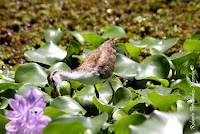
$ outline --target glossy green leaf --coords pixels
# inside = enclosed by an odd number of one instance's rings
[[[132,43],[135,47],[144,48],[150,49],[153,48],[158,50],[159,51],[164,52],[176,44],[179,39],[180,38],[172,38],[164,40],[161,40],[150,37],[146,38],[139,43],[140,44],[136,43],[137,44],[133,43]]]
[[[8,99],[4,97],[0,97],[1,100],[0,105],[0,109],[5,109],[8,105]]]
[[[93,32],[85,32],[87,33],[82,33],[81,35],[85,40],[86,41],[90,44],[96,48],[102,44],[105,39],[102,37]]]
[[[146,119],[143,115],[139,114],[133,114],[131,115],[130,115],[119,120],[112,126],[114,128],[115,134],[130,134],[128,127],[129,129],[129,125],[138,125],[142,124],[145,120]]]
[[[82,85],[83,84],[77,81],[70,81],[70,83],[72,87],[72,88],[76,90],[78,87]]]
[[[63,81],[65,80],[61,81],[60,86],[60,91],[61,95],[71,95],[71,86],[69,82],[67,81]]]
[[[72,69],[66,64],[62,62],[57,62],[59,63],[54,64],[48,69],[50,72],[56,70],[62,70],[67,71]]]
[[[123,108],[121,108],[125,111],[127,112],[125,113],[128,113],[130,109],[136,105],[137,103],[138,105],[138,103],[132,100],[130,100],[128,104]]]
[[[188,52],[189,53],[178,54],[176,53],[171,56],[170,59],[176,68],[180,68],[182,64],[186,62],[188,60],[192,59],[197,60],[199,56],[200,55],[196,53],[192,53]]]
[[[44,115],[45,115],[49,116],[52,120],[62,115],[67,114],[64,112],[49,106],[47,107],[46,107],[44,111]]]
[[[83,116],[75,116],[69,115],[61,116],[55,119],[51,122],[48,125],[44,130],[43,133],[46,134],[46,133],[49,134],[62,133],[66,133],[66,131],[70,134],[76,134],[83,133],[86,129],[90,131],[92,133],[97,133],[106,121],[107,121],[108,117],[107,113],[103,113],[99,115],[92,118],[87,118]]]
[[[20,83],[15,83],[5,82],[1,83],[0,81],[0,92],[2,92],[8,89],[11,89],[18,90],[19,88],[22,84]]]
[[[62,32],[60,28],[57,29],[59,30],[55,30],[47,29],[44,33],[44,37],[46,41],[46,42],[50,42],[51,40],[54,44],[58,44],[61,40],[62,34]]]
[[[51,102],[50,106],[64,112],[68,114],[75,115],[81,114],[85,114],[86,112],[81,106],[78,102],[73,99],[69,97],[63,96],[61,96],[56,98]]]
[[[137,71],[137,76],[135,77],[137,80],[146,79],[150,79],[158,81],[164,85],[164,86],[168,86],[169,84],[169,83],[166,79],[168,75],[170,68],[169,62],[168,61],[164,56],[158,55],[153,55],[149,57],[148,57],[140,63],[137,69],[138,73]]]
[[[14,72],[12,71],[7,70],[9,69],[3,69],[5,70],[0,70],[0,83],[8,82],[9,84],[10,82],[13,83],[14,81]],[[11,72],[12,72],[12,73],[11,74]]]
[[[28,63],[20,65],[20,67],[16,70],[15,77],[15,82],[20,83],[32,83],[39,86],[44,87],[47,83],[47,76],[46,72],[42,69],[42,67],[35,63]]]
[[[185,123],[189,118],[189,113],[185,111],[186,112],[180,112],[172,113],[162,112],[155,110],[147,120],[142,124],[138,126],[129,125],[130,132],[130,134],[166,134],[183,134],[183,127]]]
[[[195,52],[200,51],[200,46],[199,48],[200,44],[200,40],[188,39],[184,42],[183,48],[185,52]]]
[[[138,45],[136,44],[139,48],[140,47],[144,48],[152,45],[159,44],[160,42],[160,40],[150,37],[148,37],[146,38],[139,43]]]
[[[107,104],[103,102],[96,98],[96,95],[95,97],[94,95],[93,100],[94,103],[101,112],[107,112],[109,115],[110,117],[113,110],[115,107]]]
[[[146,89],[140,90],[136,90],[135,93],[138,94],[138,99],[137,97],[134,101],[138,103],[146,103],[148,105],[152,104],[151,103],[151,102],[148,97],[148,94],[152,92],[155,92],[162,95],[169,95],[171,93],[172,89],[173,88],[160,87],[158,87],[154,89]]]
[[[73,40],[72,41],[71,40],[67,49],[67,57],[66,57],[69,61],[69,57],[70,58],[72,54],[79,54],[80,50],[81,50],[80,45],[79,43]]]
[[[134,78],[136,76],[137,72],[138,63],[133,61],[127,57],[121,54],[117,54],[117,55],[114,68],[114,74],[119,76],[121,77],[129,80]]]
[[[179,100],[175,103],[177,103],[177,112],[185,111],[189,109],[189,105],[187,101],[183,100]]]
[[[4,116],[0,114],[0,125],[1,123],[0,128],[0,133],[2,134],[6,134],[5,126],[10,120],[5,117]]]
[[[158,40],[154,42],[156,43],[153,43],[146,47],[147,49],[154,48],[158,50],[159,51],[164,52],[172,47],[178,42],[179,38],[169,38],[171,39],[162,40]]]
[[[194,97],[194,99],[198,101],[199,103],[200,101],[200,96],[199,98],[200,94],[200,84],[194,83],[192,83],[190,79],[187,77],[185,78],[187,79],[179,79],[172,84],[171,87],[174,88],[178,88],[184,91],[190,95]]]
[[[62,116],[55,119],[47,125],[48,126],[44,129],[43,134],[54,134],[58,133],[59,134],[66,133],[66,132],[70,134],[78,134],[82,132],[83,133],[87,128],[85,126],[89,125],[86,119],[82,117],[66,115],[64,116]]]
[[[48,94],[44,92],[35,85],[30,83],[27,83],[23,85],[17,90],[17,94],[22,95],[24,97],[26,97],[26,93],[29,92],[27,91],[31,89],[29,88],[34,88],[38,96],[42,96],[40,95],[45,94],[45,96],[44,101],[48,103],[51,102],[52,99],[51,98]]]
[[[127,116],[128,116],[126,112],[125,111],[121,109],[116,109],[118,110],[115,110],[112,116],[113,120],[117,120],[116,121],[121,119]]]
[[[113,105],[117,107],[122,108],[126,106],[130,101],[132,96],[130,95],[132,95],[129,89],[128,89],[124,87],[120,87],[120,89],[119,87],[114,95],[113,100]]]
[[[78,58],[81,62],[85,57],[85,56],[91,52],[91,50],[87,49],[83,49],[83,54],[81,55],[74,55],[73,53],[72,57],[74,58]]]
[[[182,96],[178,95],[170,94],[172,95],[161,95],[155,92],[152,92],[148,94],[148,97],[152,104],[158,108],[159,110],[164,111],[168,111],[171,105],[177,101],[178,100],[184,100],[184,98]]]
[[[134,59],[135,60],[137,60],[139,55],[140,55],[141,52],[143,48],[134,46],[133,44],[129,43],[125,43],[125,47],[128,52]]]
[[[95,106],[93,102],[93,98],[95,95],[95,90],[93,86],[92,85],[88,85],[86,86],[77,93],[74,99],[78,101],[76,102],[79,102],[83,108],[87,110],[87,111],[91,111],[95,110]]]
[[[102,36],[106,38],[113,38],[118,39],[126,35],[126,33],[124,29],[120,27],[116,26],[112,26],[114,27],[110,27],[107,31],[104,32]]]
[[[49,43],[42,47],[36,50],[32,50],[28,51],[25,52],[24,55],[26,59],[26,60],[31,61],[37,62],[49,65],[52,65],[56,63],[57,62],[61,61],[66,57],[67,53],[67,52],[56,45],[52,42],[50,41]]]
[[[104,82],[101,86],[98,91],[99,93],[99,100],[103,102],[108,103],[112,97],[113,93],[113,92],[108,81]],[[110,81],[111,84],[113,89],[115,90],[113,91],[117,91],[118,88],[123,87],[123,86],[120,80],[116,78],[112,78]]]
[[[67,30],[66,32],[74,36],[82,46],[85,42],[85,41],[83,37],[80,35],[84,32],[80,32],[72,31]]]
[[[95,132],[99,131],[102,127],[104,123],[108,120],[108,115],[105,111],[105,113],[103,113],[99,115],[92,118],[91,117],[92,128],[93,126],[92,130],[93,128]]]

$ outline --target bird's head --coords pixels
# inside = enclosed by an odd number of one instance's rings
[[[47,78],[49,85],[55,89],[56,89],[56,93],[57,92],[59,96],[61,96],[59,88],[59,85],[61,81],[59,77],[58,76],[59,73],[58,72],[60,71],[56,70],[51,72],[50,72],[47,77]]]

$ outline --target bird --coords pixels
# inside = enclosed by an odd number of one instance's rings
[[[57,70],[50,72],[47,77],[49,85],[53,87],[56,91],[59,97],[60,96],[61,96],[59,88],[59,84],[64,80],[70,81],[71,80],[77,81],[83,84],[88,85],[93,85],[100,83],[102,83],[106,80],[110,78],[113,73],[114,69],[114,66],[116,58],[116,50],[115,43],[114,39],[109,39],[102,44],[96,49],[92,51],[88,54],[85,57],[78,67],[72,70],[67,71]],[[114,90],[111,84],[109,80],[109,82],[113,93],[114,95]],[[96,95],[98,96],[97,90],[95,86],[94,85],[95,88]]]

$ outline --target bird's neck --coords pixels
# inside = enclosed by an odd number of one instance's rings
[[[76,70],[68,71],[58,71],[54,76],[54,80],[57,80],[57,83],[59,83],[63,80],[67,80],[68,81],[73,80],[78,81],[84,84],[93,84],[101,82],[99,81],[100,79],[99,74],[95,73],[97,72],[93,70],[79,69],[74,69]]]
[[[69,80],[67,81],[72,80],[76,80],[80,78],[81,77],[83,76],[81,75],[80,71],[75,70],[71,71],[72,70],[68,71],[59,71],[57,75],[58,75],[58,77],[62,80]]]

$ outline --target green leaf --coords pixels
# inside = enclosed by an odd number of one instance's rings
[[[185,111],[186,112],[180,112],[172,113],[162,112],[155,110],[147,120],[142,124],[138,126],[129,125],[130,133],[133,134],[168,134],[172,133],[173,134],[183,134],[183,127],[185,123],[189,118],[189,113]]]
[[[95,90],[93,86],[92,85],[88,85],[86,86],[77,93],[74,99],[78,101],[81,105],[85,109],[88,111],[92,111],[96,109],[96,108],[93,102],[93,98],[95,95]]]
[[[175,89],[176,88],[178,88],[182,90],[191,95],[195,95],[192,97],[195,97],[193,98],[199,102],[200,102],[200,96],[199,98],[200,94],[200,84],[194,83],[193,84],[187,76],[186,79],[179,79],[172,84],[171,87]]]
[[[62,70],[67,71],[72,69],[66,64],[62,62],[57,62],[59,63],[54,64],[48,69],[50,72],[56,70]]]
[[[199,48],[200,44],[200,40],[188,39],[184,42],[183,48],[185,52],[196,52],[200,51],[200,46]]]
[[[195,33],[192,37],[193,40],[200,40],[200,31],[199,31],[195,32]]]
[[[135,60],[137,60],[139,55],[140,55],[141,52],[143,48],[134,46],[133,44],[129,43],[125,43],[125,47],[128,52],[134,59]]]
[[[18,90],[19,88],[22,84],[23,83],[17,83],[3,82],[5,83],[0,83],[0,93],[6,91],[4,90],[11,89]]]
[[[148,48],[146,49],[154,48],[158,50],[159,51],[164,52],[172,47],[178,42],[179,38],[169,38],[171,39],[162,40],[158,40],[154,42],[156,43],[153,43],[145,48]]]
[[[78,58],[81,62],[85,57],[85,56],[91,52],[91,50],[87,49],[83,49],[83,54],[81,55],[74,55],[73,53],[72,57],[74,58]]]
[[[138,103],[132,100],[130,100],[128,104],[123,108],[121,108],[125,111],[127,112],[125,113],[128,113],[130,109],[136,105],[137,103],[138,105]]]
[[[184,98],[182,96],[178,95],[170,94],[172,95],[161,95],[155,92],[152,92],[148,94],[148,97],[150,101],[151,101],[153,105],[157,107],[159,110],[164,111],[168,111],[171,105],[177,101],[178,100],[184,100]]]
[[[46,41],[46,42],[50,42],[51,40],[54,44],[58,44],[61,40],[62,34],[62,32],[60,28],[57,29],[59,30],[55,30],[47,29],[44,33],[44,37]]]
[[[138,63],[133,61],[127,57],[121,54],[117,54],[117,55],[114,68],[114,74],[119,76],[121,77],[129,80],[134,78],[136,76],[137,72]]]
[[[114,27],[110,27],[107,31],[104,32],[102,36],[106,38],[113,38],[118,39],[126,35],[126,33],[124,29],[120,27],[116,26],[112,26]]]
[[[143,48],[153,45],[161,43],[160,42],[160,40],[150,37],[148,37],[146,38],[139,43],[138,46],[139,47]],[[136,45],[137,45],[137,44],[136,43]]]
[[[43,133],[46,134],[46,133],[49,134],[62,133],[66,133],[66,131],[70,134],[76,134],[83,133],[86,129],[90,131],[89,132],[93,133],[97,133],[106,121],[107,121],[108,117],[107,113],[103,113],[99,115],[92,118],[87,118],[83,116],[75,116],[69,115],[61,116],[55,119],[51,122],[48,125],[44,130]]]
[[[73,99],[69,97],[64,96],[60,96],[56,98],[51,102],[50,106],[64,112],[68,114],[75,115],[81,114],[85,114],[86,112],[81,106],[80,104]]]
[[[42,47],[36,50],[32,50],[28,51],[25,52],[24,55],[26,59],[26,60],[31,61],[37,62],[49,65],[52,65],[56,63],[57,62],[61,61],[66,57],[67,53],[67,52],[56,45],[52,42],[50,41],[49,43]]]
[[[121,119],[127,116],[128,116],[126,112],[125,111],[121,109],[116,109],[118,110],[115,110],[112,116],[113,120],[117,120],[116,121]]]
[[[92,118],[91,119],[92,126],[93,128],[96,132],[100,130],[100,127],[101,129],[103,125],[108,119],[108,114],[107,113],[103,113],[99,115]]]
[[[169,62],[168,61],[164,56],[158,55],[153,55],[148,57],[140,63],[137,69],[138,73],[137,71],[137,76],[135,77],[137,80],[146,79],[150,79],[158,81],[164,85],[164,86],[168,86],[169,84],[169,82],[164,78],[167,78],[170,68]]]
[[[82,32],[70,31],[66,29],[64,29],[64,31],[74,36],[82,46],[85,42],[84,38],[80,35],[84,32]]]
[[[5,126],[10,120],[0,114],[0,125],[1,123],[0,128],[0,133],[2,134],[6,134]]]
[[[105,39],[95,33],[91,32],[85,32],[87,33],[82,33],[81,35],[85,40],[86,41],[90,44],[96,48],[102,44],[102,43]]]
[[[94,95],[93,100],[94,103],[101,112],[107,112],[109,115],[110,117],[113,110],[115,107],[107,104],[103,102],[96,98],[96,95],[95,97]]]
[[[142,115],[138,114],[134,114],[127,116],[117,121],[112,127],[114,128],[115,134],[130,134],[129,129],[128,130],[130,124],[131,125],[139,125],[144,122],[146,118]]]
[[[138,103],[146,103],[148,105],[152,104],[151,103],[151,102],[148,97],[148,94],[152,92],[155,92],[162,95],[169,95],[171,93],[172,89],[173,88],[160,87],[158,87],[154,89],[146,89],[140,90],[136,90],[135,93],[138,94],[138,99],[137,97],[134,101]]]
[[[38,38],[35,38],[35,39],[40,46],[41,47],[42,47],[46,44]]]
[[[113,93],[113,92],[110,86],[108,81],[107,81],[105,82],[104,82],[101,86],[98,91],[99,93],[99,100],[103,102],[108,103],[112,97]],[[120,80],[116,78],[112,78],[110,81],[111,84],[113,89],[115,90],[113,91],[117,91],[118,88],[123,87],[123,86]]]
[[[89,125],[87,121],[84,117],[80,117],[76,116],[64,115],[66,116],[62,116],[55,119],[47,125],[48,126],[44,129],[43,134],[54,134],[58,133],[59,134],[66,133],[66,132],[70,134],[78,134],[85,131],[87,128],[85,126]]]
[[[81,45],[77,42],[73,40],[72,41],[71,40],[67,49],[67,57],[66,57],[69,61],[69,57],[70,58],[72,54],[79,54],[81,49],[80,46]]]
[[[8,105],[8,99],[4,97],[0,97],[1,100],[2,98],[2,101],[0,103],[0,109],[5,109]]]
[[[182,64],[191,59],[197,60],[199,56],[199,54],[192,52],[194,53],[186,52],[188,53],[178,54],[176,53],[174,54],[169,58],[177,69],[181,67]]]
[[[15,82],[20,83],[32,83],[38,86],[44,87],[47,83],[47,76],[46,72],[42,69],[42,67],[35,63],[28,63],[20,65],[20,67],[16,70],[15,77]]]
[[[67,114],[64,112],[59,110],[52,107],[48,107],[50,106],[46,107],[44,111],[44,115],[45,115],[49,116],[52,120],[62,115]]]
[[[161,40],[150,37],[149,37],[147,38],[146,38],[143,40],[138,44],[136,43],[137,44],[132,44],[136,47],[145,48],[149,49],[153,48],[158,50],[159,51],[164,52],[176,44],[179,39],[180,38],[172,38],[164,40]]]
[[[119,108],[122,108],[126,106],[130,101],[132,96],[131,97],[131,93],[130,90],[124,87],[120,87],[120,89],[119,87],[114,95],[113,100],[113,105]]]
[[[29,88],[34,88],[38,96],[42,96],[40,95],[45,94],[45,96],[44,101],[48,103],[51,102],[52,99],[51,98],[48,94],[44,92],[35,85],[30,83],[27,83],[22,86],[17,90],[17,94],[22,95],[24,97],[26,97],[26,93],[29,92],[27,91],[31,89]]]

